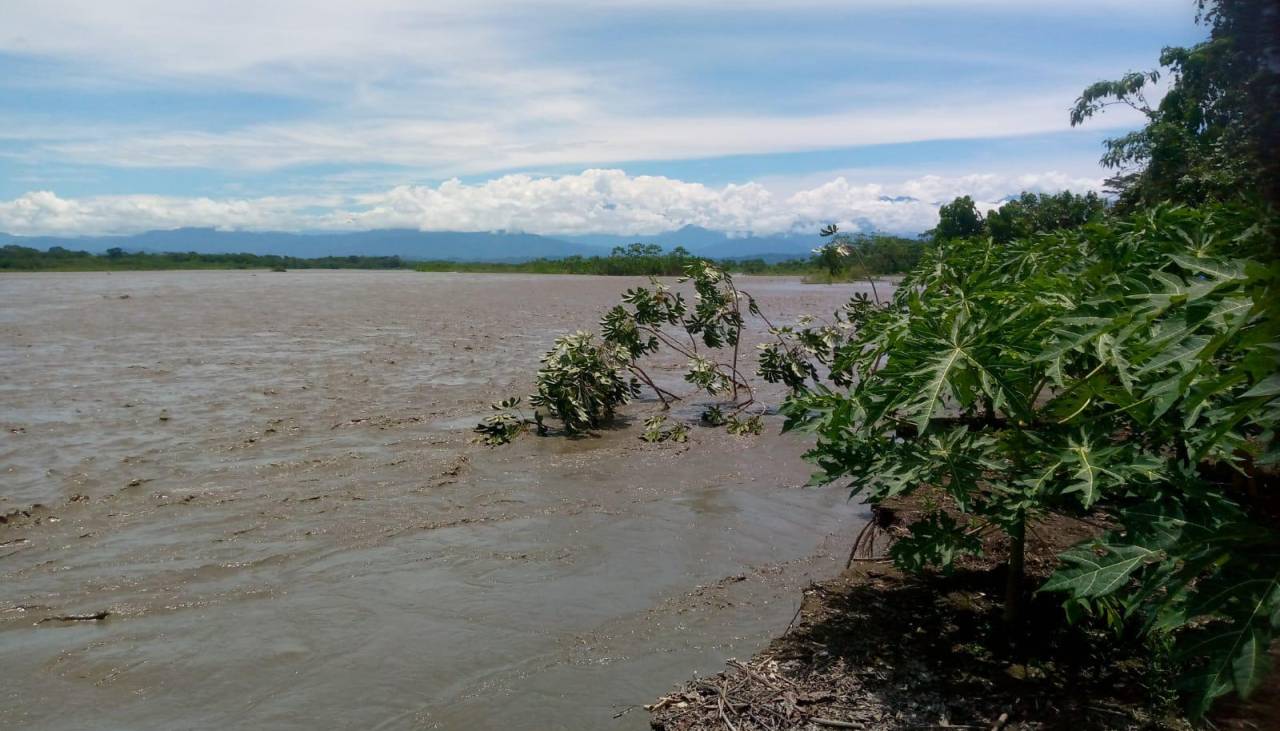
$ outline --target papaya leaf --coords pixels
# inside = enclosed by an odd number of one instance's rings
[[[1065,591],[1075,598],[1090,598],[1108,595],[1121,587],[1132,574],[1146,563],[1158,557],[1158,553],[1139,546],[1090,546],[1077,547],[1061,555],[1065,565],[1053,574],[1039,591]],[[1098,550],[1104,551],[1100,556]]]

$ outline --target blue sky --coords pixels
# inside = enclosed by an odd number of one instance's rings
[[[929,226],[937,201],[967,192],[990,204],[1021,189],[1096,188],[1101,140],[1138,123],[1134,115],[1110,114],[1082,129],[1069,129],[1066,110],[1081,88],[1093,81],[1153,65],[1161,47],[1199,41],[1192,0],[1034,2],[918,0],[683,0],[411,2],[407,0],[207,2],[8,0],[0,33],[0,230],[16,233],[115,233],[190,225],[243,229],[354,229],[393,226],[464,230],[520,229],[542,233],[653,233],[692,224],[734,232],[774,233],[832,220],[903,230]]]

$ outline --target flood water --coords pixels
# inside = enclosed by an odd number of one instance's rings
[[[241,271],[0,275],[0,516],[0,727],[42,729],[647,728],[643,704],[695,673],[715,673],[727,657],[748,657],[786,626],[808,581],[834,575],[866,513],[840,489],[805,488],[804,439],[779,436],[776,416],[755,439],[694,427],[689,444],[649,445],[638,440],[639,422],[658,409],[655,401],[632,403],[618,428],[581,439],[531,437],[495,450],[472,444],[469,428],[495,399],[528,392],[539,354],[563,331],[594,327],[600,311],[641,279],[342,271],[269,273]],[[803,286],[787,279],[743,278],[739,283],[781,320],[833,311],[857,286]],[[667,358],[655,369],[675,391],[681,363]],[[102,622],[41,620],[108,610]]]

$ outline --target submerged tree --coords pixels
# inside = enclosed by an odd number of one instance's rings
[[[545,354],[536,376],[536,392],[528,398],[532,412],[521,411],[519,398],[494,404],[495,413],[475,427],[484,444],[504,444],[525,429],[533,426],[541,435],[548,432],[547,419],[558,421],[566,434],[576,434],[600,427],[621,406],[648,389],[665,407],[687,397],[658,384],[645,368],[644,359],[665,348],[686,358],[685,381],[699,393],[720,401],[710,406],[702,417],[709,425],[724,426],[735,434],[759,433],[762,423],[758,415],[742,415],[758,401],[749,374],[743,371],[742,336],[747,317],[755,317],[772,328],[750,294],[739,290],[730,274],[709,261],[697,260],[687,265],[681,284],[691,284],[694,294],[692,306],[679,291],[654,279],[649,286],[632,288],[601,318],[599,335],[580,331],[557,339],[552,350]],[[684,432],[677,429],[675,441],[683,441]],[[655,436],[647,441],[668,441]]]

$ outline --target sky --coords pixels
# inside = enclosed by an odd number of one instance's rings
[[[1201,41],[1193,0],[786,0],[546,0],[358,0],[5,0],[0,33],[0,231],[21,235],[119,234],[191,226],[239,230],[355,230],[390,228],[571,234],[654,234],[692,224],[737,235],[796,232],[829,221],[893,231],[919,231],[934,225],[937,204],[966,193],[989,207],[1018,191],[1098,190],[1106,173],[1097,164],[1103,140],[1138,125],[1137,113],[1112,110],[1079,129],[1068,126],[1068,109],[1084,85],[1154,65],[1161,47]]]

